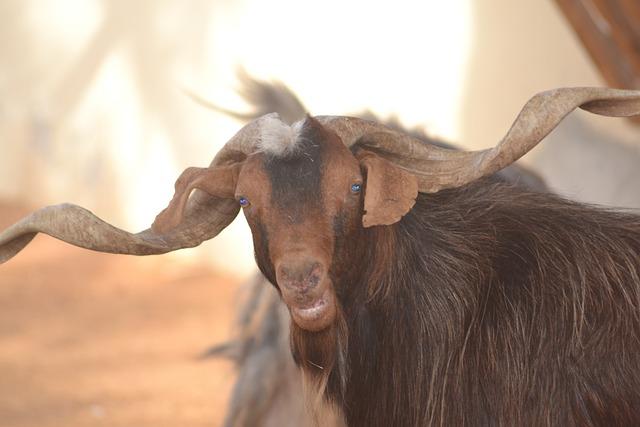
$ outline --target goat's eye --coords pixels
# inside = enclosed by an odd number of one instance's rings
[[[246,198],[242,196],[238,199],[240,206],[245,207],[249,205],[249,200]]]
[[[352,193],[359,193],[361,190],[361,184],[356,183],[351,185],[351,189]]]

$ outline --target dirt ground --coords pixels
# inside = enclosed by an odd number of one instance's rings
[[[0,266],[0,427],[167,426],[218,426],[222,422],[226,401],[234,376],[231,364],[226,361],[198,358],[207,347],[228,337],[236,300],[237,280],[219,275],[202,265],[192,265],[167,257],[132,257],[101,254],[76,248],[40,234],[26,249],[9,262]],[[28,210],[0,203],[0,230],[19,218]]]

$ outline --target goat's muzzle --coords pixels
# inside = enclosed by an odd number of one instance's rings
[[[293,320],[300,328],[310,331],[318,331],[326,328],[334,321],[336,314],[336,300],[332,284],[327,274],[327,270],[322,263],[312,259],[298,256],[294,258],[282,260],[276,267],[276,279],[284,301],[290,310]]]

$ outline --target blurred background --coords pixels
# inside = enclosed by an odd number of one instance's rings
[[[252,111],[237,93],[239,68],[258,79],[282,81],[296,93],[312,114],[346,115],[369,110],[383,118],[395,117],[408,128],[423,127],[429,134],[471,149],[486,148],[498,142],[526,100],[539,91],[561,86],[605,86],[640,89],[640,4],[633,0],[449,0],[445,2],[393,2],[260,0],[0,0],[0,227],[5,227],[32,209],[66,201],[82,205],[117,226],[134,232],[147,228],[171,198],[175,179],[186,166],[206,166],[220,147],[242,126],[238,121],[202,107],[184,94],[187,90],[232,110]],[[233,374],[230,363],[197,359],[207,346],[228,336],[239,284],[254,272],[250,233],[241,215],[225,232],[199,248],[147,259],[89,253],[42,236],[12,261],[0,267],[0,424],[4,426],[105,425],[219,425]],[[626,208],[640,208],[640,125],[630,120],[603,118],[576,111],[523,161],[556,191],[575,199]]]

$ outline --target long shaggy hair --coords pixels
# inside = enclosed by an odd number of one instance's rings
[[[636,216],[578,204],[528,190],[546,191],[543,181],[515,164],[498,173],[504,180],[521,183],[517,187],[489,178],[460,189],[420,196],[414,208],[398,225],[365,229],[353,252],[336,261],[350,263],[350,275],[338,281],[342,312],[336,326],[317,335],[291,327],[291,345],[297,361],[303,367],[308,405],[315,408],[316,424],[329,425],[326,409],[342,408],[350,425],[603,425],[640,425],[637,404],[640,400],[639,285],[640,219]],[[298,415],[297,385],[294,369],[283,370],[283,340],[259,331],[246,337],[248,358],[239,361],[241,376],[236,386],[228,425],[267,425],[274,417],[291,425],[308,425],[308,415]],[[245,79],[245,96],[257,113],[239,117],[247,120],[275,110],[290,124],[304,117],[305,108],[285,86]],[[259,325],[275,324],[278,338],[289,332],[281,321],[289,315],[280,307],[271,317],[259,318],[258,311],[248,310]],[[283,399],[288,405],[272,405],[272,398],[288,390],[283,378],[295,389]],[[252,419],[235,416],[234,408],[250,414]],[[440,144],[420,133],[413,136]],[[255,286],[266,286],[264,278]]]
[[[413,210],[396,225],[364,229],[359,253],[352,253],[353,271],[349,278],[336,278],[342,312],[336,326],[319,333],[306,332],[292,325],[292,349],[308,379],[326,394],[327,400],[342,409],[349,426],[488,425],[639,425],[640,417],[640,218],[634,214],[616,212],[571,202],[552,195],[527,191],[489,178],[458,189],[420,196]]]

